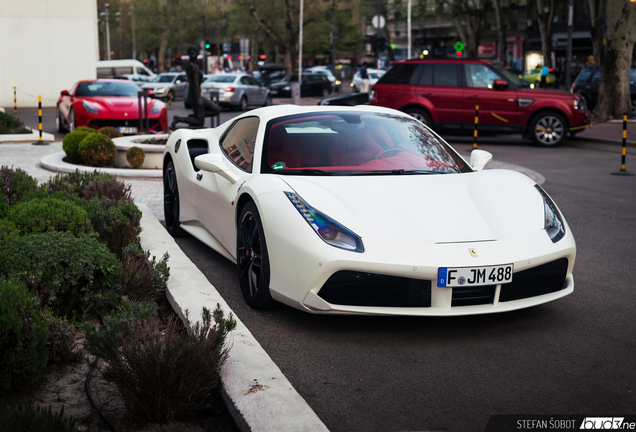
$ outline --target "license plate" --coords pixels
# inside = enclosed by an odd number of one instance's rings
[[[118,127],[118,130],[123,134],[135,134],[138,132],[138,128],[136,127]]]
[[[438,268],[438,287],[461,287],[470,286],[493,285],[502,284],[511,282],[514,268],[512,263],[507,265],[477,267],[443,268]]]

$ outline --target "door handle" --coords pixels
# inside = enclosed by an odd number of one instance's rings
[[[425,93],[422,95],[429,98],[433,97],[433,93],[429,92],[430,93]]]
[[[478,100],[481,98],[477,95],[473,95],[475,96],[469,96],[468,99],[474,100]]]

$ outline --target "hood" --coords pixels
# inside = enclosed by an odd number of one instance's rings
[[[506,170],[488,170],[473,173],[438,175],[306,177],[296,176],[280,176],[284,181],[311,206],[334,219],[367,240],[376,240],[385,244],[418,244],[493,241],[521,236],[544,228],[544,211],[542,197],[534,187],[534,182],[522,174]]]
[[[138,101],[137,97],[114,96],[110,97],[106,96],[102,96],[98,97],[84,97],[81,99],[88,101],[93,105],[101,112],[103,110],[109,113],[116,113],[123,112],[128,113],[136,119],[138,115]],[[156,104],[163,104],[159,101],[148,97],[148,106],[149,110]]]
[[[576,98],[580,96],[578,93],[572,93],[568,91],[548,88],[547,89],[541,88],[539,89],[522,89],[518,90],[518,95],[521,96],[530,96],[528,97],[539,95],[545,98],[555,98],[553,97],[561,98],[565,98],[569,99]]]

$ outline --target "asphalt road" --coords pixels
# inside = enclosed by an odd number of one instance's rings
[[[329,429],[336,431],[483,431],[491,414],[550,415],[568,414],[622,416],[636,413],[636,297],[633,293],[636,277],[633,241],[636,236],[636,178],[609,175],[620,167],[620,152],[617,146],[582,144],[546,149],[533,147],[518,138],[492,137],[479,146],[493,153],[496,160],[522,165],[546,176],[544,187],[564,212],[577,241],[578,253],[575,268],[575,294],[552,303],[521,311],[484,316],[445,318],[385,317],[348,317],[312,315],[283,306],[269,311],[257,311],[246,307],[241,296],[234,265],[190,236],[178,240],[180,246],[206,275]],[[463,143],[456,146],[462,153],[468,151],[470,139],[450,139]],[[636,164],[636,157],[628,157],[628,167]]]

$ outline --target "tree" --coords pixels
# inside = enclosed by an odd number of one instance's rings
[[[536,9],[537,17],[541,39],[543,58],[546,66],[550,65],[552,49],[552,25],[554,21],[555,9],[555,0],[536,0]]]
[[[607,0],[589,0],[590,15],[592,27],[591,33],[593,45],[593,53],[595,66],[600,67],[603,63],[604,50],[603,39],[603,27],[605,20],[605,15]]]
[[[464,42],[466,46],[465,54],[467,58],[477,58],[480,38],[484,25],[484,14],[487,7],[486,0],[450,0],[449,4],[454,23],[460,38]]]
[[[613,116],[621,116],[625,111],[631,114],[630,89],[630,69],[636,37],[636,5],[628,0],[608,0],[607,9],[607,43],[605,49],[604,61],[599,90],[599,97],[595,114],[597,120],[604,121]]]
[[[499,54],[499,59],[500,64],[506,63],[507,59],[507,52],[506,29],[506,25],[504,21],[502,16],[503,12],[501,5],[501,0],[493,0],[493,4],[495,11],[498,38]]]

